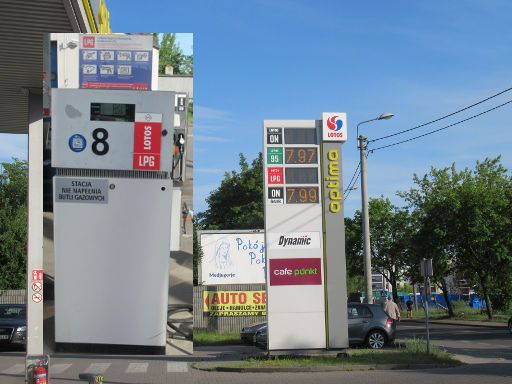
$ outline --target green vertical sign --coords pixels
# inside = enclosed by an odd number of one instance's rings
[[[283,162],[283,155],[282,148],[276,147],[268,147],[267,150],[267,164],[282,164]]]

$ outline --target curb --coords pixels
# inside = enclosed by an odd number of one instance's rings
[[[241,373],[286,373],[325,372],[348,371],[386,370],[396,370],[419,369],[451,368],[458,367],[465,364],[461,362],[460,364],[383,364],[353,365],[325,366],[303,367],[272,367],[248,368],[224,366],[216,366],[212,364],[206,365],[202,365],[201,363],[193,364],[191,367],[198,370],[207,371]]]
[[[435,320],[429,319],[429,324],[452,325],[456,326],[479,327],[498,329],[506,329],[508,324],[504,323],[502,324],[500,323],[487,324],[480,322],[475,322],[475,324],[471,323],[468,323],[468,321],[444,320]],[[402,322],[405,323],[409,322],[413,323],[418,323],[425,324],[425,320],[415,319],[409,319]]]

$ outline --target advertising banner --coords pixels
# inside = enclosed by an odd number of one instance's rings
[[[203,312],[211,316],[257,316],[266,315],[266,291],[203,291]]]
[[[153,35],[105,35],[99,34],[89,35],[85,34],[80,37],[79,66],[79,88],[115,89],[151,90]]]
[[[284,285],[318,285],[322,284],[321,265],[321,258],[295,258],[293,259],[273,259],[269,260],[269,268],[270,284],[271,286]]]
[[[250,284],[265,283],[265,258],[264,233],[226,233],[219,232],[215,233],[200,233],[200,242],[203,252],[203,256],[201,264],[201,284],[206,285],[231,284]]]

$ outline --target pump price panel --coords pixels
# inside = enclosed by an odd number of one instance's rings
[[[172,166],[172,125],[174,121],[174,112],[172,108],[175,96],[174,92],[155,91],[151,92],[136,91],[53,89],[52,94],[52,166],[63,168],[88,169],[170,171]]]
[[[317,131],[315,128],[306,128],[266,127],[266,180],[268,187],[266,199],[269,204],[320,204],[319,189],[320,184],[319,173],[319,151]]]

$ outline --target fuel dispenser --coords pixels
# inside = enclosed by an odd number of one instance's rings
[[[52,164],[56,169],[54,180],[55,316],[55,342],[58,351],[72,351],[165,354],[168,294],[170,219],[172,192],[171,181],[175,93],[163,91],[134,91],[53,89],[52,96]]]

